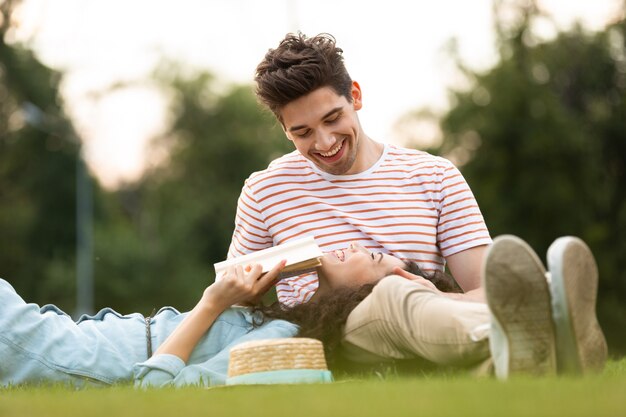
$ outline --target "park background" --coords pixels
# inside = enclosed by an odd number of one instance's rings
[[[123,313],[137,311],[147,314],[164,304],[189,309],[213,278],[213,263],[224,259],[232,232],[236,201],[245,177],[292,148],[272,116],[260,109],[252,93],[253,64],[288,31],[300,29],[299,17],[311,11],[305,2],[259,2],[276,8],[288,23],[272,29],[272,37],[251,60],[244,81],[224,75],[219,61],[235,59],[238,46],[225,35],[209,45],[221,44],[224,49],[212,49],[200,38],[193,49],[215,58],[215,69],[206,68],[200,60],[189,62],[176,54],[177,45],[150,52],[151,60],[135,73],[113,80],[85,81],[78,72],[46,49],[46,31],[28,33],[28,9],[45,3],[44,14],[57,12],[54,2],[0,0],[0,276],[10,282],[26,300],[40,304],[53,303],[73,314],[110,306]],[[626,23],[623,2],[617,1],[602,26],[559,25],[558,16],[541,7],[541,1],[488,1],[487,36],[479,40],[492,46],[479,65],[471,60],[462,32],[440,44],[440,65],[436,77],[446,78],[444,99],[415,103],[413,108],[397,115],[390,130],[368,125],[374,114],[361,112],[365,131],[375,138],[388,134],[396,144],[423,149],[448,158],[460,167],[476,196],[493,237],[507,232],[521,236],[542,255],[556,237],[569,234],[583,237],[596,255],[600,271],[598,311],[613,356],[626,353],[626,202]],[[346,49],[347,67],[364,88],[366,101],[369,85],[358,74],[356,55],[394,42],[394,37],[359,16],[359,2],[338,2],[353,4],[353,13],[334,17],[345,22],[346,32],[325,29],[324,24],[301,26],[307,35],[328,30],[337,36],[339,46]],[[149,136],[143,165],[127,176],[111,177],[105,172],[115,166],[118,158],[103,151],[87,139],[106,134],[130,141],[133,134]],[[394,85],[405,62],[419,63],[420,55],[406,47],[403,51],[369,57],[389,81],[384,108],[418,95],[410,81]],[[246,43],[264,39],[264,21],[251,2],[233,2],[242,9],[241,20],[229,22],[236,32],[247,33]],[[124,3],[116,3],[98,37],[106,38],[131,18]],[[352,20],[375,31],[378,44],[363,41],[358,51],[349,48],[360,41],[349,37]],[[125,121],[144,118],[147,113],[158,116],[160,123],[140,132]],[[471,18],[446,2],[458,26]],[[319,2],[319,16],[338,14],[329,2]],[[399,18],[390,5],[376,17],[380,20]],[[83,112],[104,113],[112,108],[114,116],[105,120]],[[90,87],[78,99],[71,93],[83,83]],[[133,66],[133,55],[115,63],[122,67]],[[415,47],[436,41],[426,36],[415,40]],[[143,20],[136,17],[130,24],[141,33]],[[208,1],[204,7],[224,7],[225,1]],[[72,47],[57,41],[53,49]],[[172,28],[165,24],[159,29],[167,34]],[[107,56],[106,49],[94,53]]]

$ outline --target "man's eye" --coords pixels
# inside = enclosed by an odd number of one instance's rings
[[[327,119],[325,122],[327,123],[325,124],[332,124],[336,122],[340,119],[341,115],[338,115],[331,119]]]

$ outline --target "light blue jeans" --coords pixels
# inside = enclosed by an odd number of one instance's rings
[[[172,355],[156,355],[148,359],[145,316],[137,313],[122,315],[109,308],[103,309],[93,316],[83,316],[76,323],[65,313],[53,305],[40,306],[25,303],[8,282],[0,279],[0,385],[5,386],[13,384],[63,382],[80,386],[92,383],[100,385],[134,380],[136,385],[145,386],[185,385],[196,384],[208,386],[224,384],[227,374],[230,347],[245,341],[272,338],[296,336],[297,326],[281,320],[269,321],[259,327],[252,326],[253,314],[246,308],[232,308],[221,314],[196,347],[187,363]],[[150,321],[152,347],[154,352],[186,315],[170,307],[163,307]]]

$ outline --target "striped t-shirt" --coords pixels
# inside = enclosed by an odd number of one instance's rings
[[[382,156],[369,170],[355,175],[333,175],[322,171],[296,151],[274,160],[267,169],[253,174],[246,181],[239,199],[234,232],[228,255],[228,259],[309,235],[314,237],[323,252],[346,248],[353,240],[373,251],[391,254],[403,260],[414,260],[426,272],[444,269],[446,257],[470,248],[491,243],[489,233],[472,192],[458,169],[448,160],[420,151],[385,144]],[[281,280],[276,286],[279,302],[288,306],[307,301],[319,287],[315,273]]]

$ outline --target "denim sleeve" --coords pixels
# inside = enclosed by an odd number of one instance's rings
[[[136,364],[133,368],[134,379],[136,387],[159,387],[167,385],[178,375],[185,366],[184,361],[176,355],[168,354],[158,354],[153,356],[146,361]]]
[[[165,354],[156,355],[144,362],[136,364],[133,370],[136,387],[147,387],[186,386],[190,385],[201,386],[209,386],[224,385],[227,377],[230,348],[241,343],[254,340],[269,339],[297,336],[298,327],[294,324],[279,320],[275,320],[267,323],[260,327],[254,329],[244,335],[233,340],[219,352],[205,362],[185,365],[183,361],[175,355]]]

